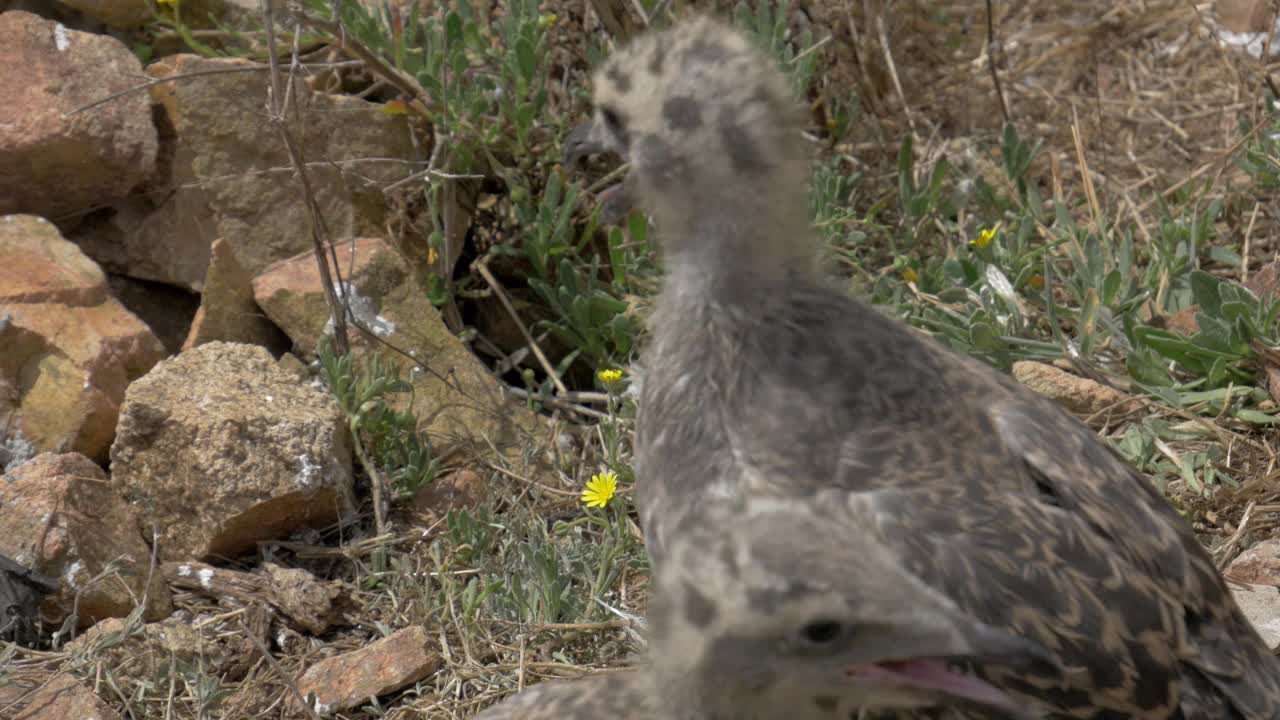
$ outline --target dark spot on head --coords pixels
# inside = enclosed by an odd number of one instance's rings
[[[678,96],[667,99],[663,106],[663,116],[673,130],[694,130],[701,126],[701,106],[694,98],[686,96]]]
[[[834,696],[821,695],[814,698],[814,701],[819,710],[829,713],[833,712],[837,709],[838,703],[838,698]]]
[[[655,44],[652,50],[647,67],[648,71],[654,75],[660,74],[663,70],[667,49],[665,40],[660,38]]]
[[[653,134],[646,134],[637,139],[633,156],[633,162],[647,170],[646,176],[653,178],[659,178],[682,172],[684,168],[684,161],[673,153],[672,149],[665,141]]]
[[[686,583],[685,590],[686,601],[685,608],[686,617],[691,624],[700,629],[706,629],[714,619],[717,613],[714,604],[696,588]]]
[[[630,76],[615,65],[607,69],[605,75],[616,87],[619,91],[624,93],[629,92],[632,86]]]
[[[736,579],[739,577],[739,570],[735,553],[734,548],[727,544],[721,547],[719,555],[719,559],[731,578]]]
[[[686,59],[693,62],[712,63],[718,63],[724,61],[729,55],[728,51],[724,46],[710,43],[703,41],[699,41],[689,47],[686,53]]]
[[[627,129],[619,113],[611,107],[602,105],[599,109],[600,116],[603,121],[607,131],[618,143],[624,146],[627,144]]]
[[[749,98],[742,103],[740,112],[744,113],[754,106],[764,108],[767,113],[776,113],[778,109],[775,98],[763,86],[758,88]]]
[[[729,158],[734,170],[740,173],[756,173],[766,170],[767,166],[755,142],[742,126],[735,122],[735,118],[727,114],[721,117],[719,130],[725,151]]]

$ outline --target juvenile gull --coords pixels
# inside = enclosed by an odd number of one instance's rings
[[[729,510],[721,505],[697,527],[672,537],[671,556],[657,571],[650,617],[652,664],[633,670],[578,680],[543,682],[481,713],[481,720],[846,720],[864,711],[945,708],[974,715],[1029,720],[1038,714],[1011,695],[958,666],[1057,672],[1054,657],[1038,644],[983,623],[909,573],[873,532],[830,551],[813,552],[801,539],[834,530],[848,536],[862,528],[861,507],[829,505],[813,512],[808,500],[761,498]],[[852,495],[828,490],[837,505]]]
[[[1280,718],[1280,667],[1232,599],[1221,577],[1187,525],[1144,479],[1059,408],[978,362],[947,350],[832,287],[816,270],[816,240],[807,223],[807,155],[799,110],[772,61],[742,36],[710,19],[697,19],[642,38],[612,55],[594,76],[594,123],[575,140],[575,155],[609,147],[631,164],[628,188],[656,220],[668,275],[652,316],[636,441],[637,505],[657,573],[690,571],[672,550],[710,527],[732,534],[734,523],[712,520],[723,511],[771,498],[808,505],[772,516],[759,532],[777,532],[778,552],[798,569],[818,557],[805,579],[825,598],[858,578],[833,559],[852,557],[871,531],[904,570],[984,626],[1016,634],[1049,650],[1053,663],[983,669],[985,683],[1057,717]],[[748,590],[722,568],[727,585],[709,591],[715,607]],[[830,507],[858,509],[815,528],[801,521]],[[686,658],[654,651],[655,667]],[[744,628],[720,628],[730,638]],[[675,599],[659,588],[659,602]]]

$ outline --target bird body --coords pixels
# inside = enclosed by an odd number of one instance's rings
[[[631,161],[630,187],[657,221],[668,275],[652,316],[636,438],[637,503],[658,580],[653,658],[664,690],[700,707],[705,718],[835,718],[852,703],[863,710],[915,708],[975,698],[904,681],[915,694],[911,703],[865,679],[840,686],[842,659],[867,649],[854,642],[816,663],[787,644],[796,624],[820,622],[802,611],[821,598],[855,624],[877,628],[873,608],[892,611],[865,594],[859,578],[895,578],[901,602],[958,626],[1011,632],[1048,652],[1050,661],[991,662],[960,652],[966,673],[1011,702],[1052,717],[1280,718],[1280,666],[1237,607],[1210,558],[1183,521],[1153,488],[1075,419],[987,366],[944,348],[831,286],[816,268],[816,240],[807,225],[804,191],[807,163],[794,104],[774,63],[736,32],[703,17],[645,37],[613,55],[596,74],[594,140]],[[914,637],[910,618],[893,616],[880,630],[925,653],[918,657],[885,651],[878,672],[946,666],[955,647]],[[753,586],[740,553],[769,560]],[[796,590],[761,606],[759,584]],[[826,686],[835,702],[794,703]],[[879,557],[875,572],[858,564],[866,553]],[[750,668],[724,658],[752,658]]]
[[[476,716],[475,720],[701,720],[703,719],[664,714],[659,710],[661,696],[654,692],[651,675],[643,669],[619,672],[603,673],[579,679],[543,681],[487,709]]]
[[[654,336],[641,402],[637,499],[657,569],[674,562],[668,549],[708,523],[718,505],[737,508],[741,498],[806,498],[810,514],[856,500],[860,511],[814,535],[794,539],[793,556],[842,556],[847,546],[884,545],[899,563],[987,625],[1013,628],[1051,650],[1068,673],[1050,670],[1040,679],[1009,672],[997,683],[1010,691],[1048,700],[1049,713],[1090,718],[1109,711],[1135,717],[1175,717],[1193,707],[1220,707],[1199,717],[1280,717],[1278,665],[1232,600],[1226,586],[1191,531],[1155,490],[1073,418],[973,360],[954,355],[875,311],[818,285],[798,288],[794,281],[758,304],[698,313],[670,308],[670,323]],[[690,324],[687,334],[668,334],[677,318]]]

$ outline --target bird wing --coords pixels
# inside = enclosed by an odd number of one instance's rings
[[[1135,572],[1145,574],[1181,615],[1185,642],[1182,661],[1199,672],[1219,693],[1229,699],[1245,717],[1280,717],[1280,664],[1241,612],[1215,565],[1188,525],[1152,485],[1080,423],[1040,398],[1019,399],[990,408],[1001,439],[1025,462],[1025,471],[1038,486],[1053,494],[1060,506],[1099,539],[1108,551],[1119,556]]]
[[[960,607],[989,625],[1014,628],[1051,650],[1068,673],[1037,676],[993,670],[991,680],[1010,690],[1037,697],[1066,713],[1083,717],[1106,711],[1141,716],[1280,718],[1280,666],[1235,604],[1211,560],[1186,525],[1148,483],[1098,441],[1089,430],[1054,407],[1043,407],[1037,399],[1008,395],[987,407],[997,435],[1010,451],[1004,468],[983,462],[983,476],[959,471],[952,483],[944,477],[898,477],[896,486],[864,491],[873,526],[908,569],[952,598]]]

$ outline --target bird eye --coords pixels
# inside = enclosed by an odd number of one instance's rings
[[[831,620],[818,620],[806,624],[801,627],[799,633],[799,639],[802,644],[812,649],[826,648],[831,646],[846,635],[846,626],[839,622]]]
[[[611,108],[606,107],[602,107],[600,111],[606,127],[608,131],[620,140],[625,139],[625,129],[623,128],[621,119],[617,112]]]

